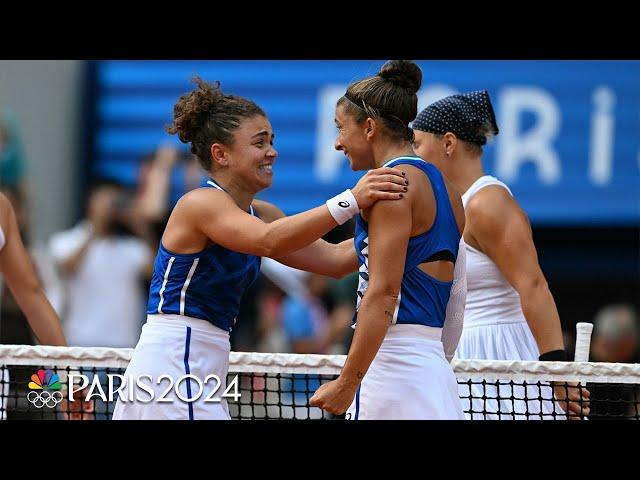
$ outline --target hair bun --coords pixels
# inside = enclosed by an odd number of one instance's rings
[[[215,82],[212,84],[208,83],[197,76],[192,79],[197,85],[196,89],[180,97],[178,101],[174,106],[174,119],[173,123],[167,131],[173,134],[177,133],[181,141],[185,143],[192,142],[197,134],[203,127],[207,121],[211,111],[215,110],[216,104],[223,100],[223,94],[220,89],[220,82]]]
[[[412,61],[406,60],[389,60],[381,68],[378,75],[384,79],[393,83],[398,86],[407,90],[412,94],[415,94],[419,89],[422,83],[422,72],[419,66]]]

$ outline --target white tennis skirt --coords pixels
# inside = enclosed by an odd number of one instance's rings
[[[459,385],[459,393],[467,419],[487,419],[491,420],[512,419],[520,420],[533,419],[566,419],[564,413],[560,407],[554,404],[552,388],[546,383],[542,383],[540,387],[533,385],[521,386],[480,384],[475,382],[470,385],[464,382]],[[539,352],[535,339],[526,322],[514,322],[473,325],[465,325],[454,358],[462,359],[507,360],[538,361]],[[473,399],[469,399],[470,392]]]
[[[129,382],[123,390],[123,398],[118,398],[113,415],[114,420],[173,419],[178,420],[230,420],[227,401],[220,395],[225,391],[230,349],[229,334],[206,321],[180,315],[149,315],[124,376]],[[136,379],[144,375],[144,388],[133,387],[133,395],[129,390],[134,384],[130,379]],[[208,396],[219,401],[205,401]],[[167,376],[161,382],[157,383],[161,376]],[[212,374],[220,380],[219,386]],[[153,398],[147,391],[152,388]],[[203,383],[201,387],[195,377]]]
[[[347,411],[346,418],[351,420],[384,419],[408,420],[413,419],[447,419],[464,420],[462,406],[459,398],[456,379],[452,368],[445,358],[441,337],[441,329],[419,325],[397,324],[390,327],[380,348],[360,385],[353,403]]]

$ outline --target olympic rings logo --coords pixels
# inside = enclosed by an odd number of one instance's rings
[[[27,398],[29,402],[33,404],[37,408],[41,408],[45,406],[52,408],[58,405],[62,401],[63,397],[62,393],[58,391],[48,392],[50,391],[45,390],[41,392],[31,390],[28,394]]]

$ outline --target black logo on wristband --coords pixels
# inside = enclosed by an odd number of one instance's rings
[[[350,207],[350,203],[346,201],[342,201],[338,202],[338,205],[343,208],[347,208]]]

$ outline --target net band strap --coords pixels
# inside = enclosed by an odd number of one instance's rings
[[[495,381],[502,380],[518,382],[552,381],[614,383],[640,383],[640,364],[581,362],[494,361],[479,360],[452,360],[457,379]],[[0,345],[0,365],[36,365],[64,367],[126,368],[134,349],[116,348],[102,348],[7,345]],[[347,357],[343,355],[327,355],[242,352],[230,352],[230,372],[249,372],[338,375]]]

